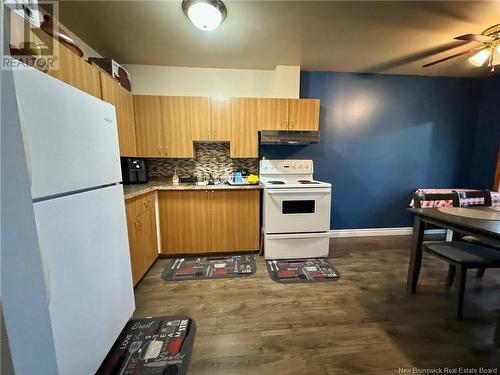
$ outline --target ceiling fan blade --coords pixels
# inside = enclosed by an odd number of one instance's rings
[[[494,38],[485,35],[479,34],[463,34],[465,35],[458,36],[453,39],[458,40],[460,40],[472,42],[488,42],[493,41]]]
[[[478,49],[470,49],[472,50],[468,50],[457,53],[449,56],[426,64],[422,66],[424,67],[428,67],[445,61],[461,56],[471,53],[477,50]]]

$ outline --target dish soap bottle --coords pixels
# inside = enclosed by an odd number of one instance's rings
[[[172,184],[175,185],[179,185],[179,178],[177,174],[176,175],[176,170],[174,170],[174,174],[172,178]]]

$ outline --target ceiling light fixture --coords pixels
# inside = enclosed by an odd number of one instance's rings
[[[219,0],[183,0],[182,5],[182,9],[185,14],[193,24],[195,26],[199,29],[205,31],[211,31],[216,29],[222,21],[226,18],[227,12],[226,8],[223,2]]]
[[[483,66],[490,56],[491,52],[491,49],[487,48],[481,50],[474,55],[468,59],[470,63],[478,67],[479,67]]]

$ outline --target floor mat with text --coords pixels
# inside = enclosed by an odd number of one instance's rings
[[[161,276],[164,281],[169,281],[208,279],[212,279],[238,277],[250,276],[256,272],[256,266],[255,255],[227,255],[225,256],[208,256],[202,257],[180,258],[173,259],[167,266]]]
[[[186,373],[193,346],[196,329],[195,323],[189,316],[162,316],[129,320],[96,374],[101,375],[181,375]]]
[[[271,279],[276,282],[283,283],[297,283],[335,281],[339,279],[340,275],[327,258],[308,258],[306,259],[290,259],[270,260],[266,261],[267,270]]]

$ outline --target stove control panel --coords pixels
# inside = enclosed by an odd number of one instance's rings
[[[260,175],[271,174],[313,174],[313,160],[260,160]]]

